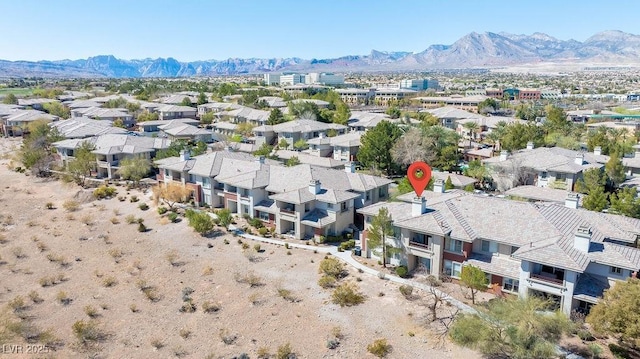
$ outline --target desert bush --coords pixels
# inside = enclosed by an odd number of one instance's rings
[[[56,300],[61,304],[66,305],[70,304],[72,301],[72,300],[65,291],[59,291],[56,296]]]
[[[190,295],[195,292],[194,289],[193,289],[189,287],[185,287],[182,291],[182,297],[183,301],[187,301],[191,300]]]
[[[85,314],[91,318],[95,318],[99,316],[98,309],[90,305],[88,305],[84,307],[84,310]]]
[[[261,277],[260,277],[256,274],[251,271],[242,276],[239,272],[234,274],[234,279],[239,283],[249,284],[250,287],[258,287],[264,285],[264,284]]]
[[[147,227],[143,224],[145,223],[138,223],[138,227],[137,228],[138,232],[139,232],[143,233],[147,231]]]
[[[148,287],[144,289],[142,289],[142,291],[147,299],[152,302],[158,302],[161,298],[160,294],[158,292],[155,288],[156,287]]]
[[[184,329],[180,329],[179,334],[183,339],[187,339],[191,336],[192,332],[190,330],[186,329],[182,328]]]
[[[252,226],[258,229],[263,228],[264,226],[262,221],[258,218],[252,218],[248,220],[248,223]]]
[[[294,295],[292,291],[284,288],[279,287],[277,290],[278,295],[285,300],[293,303],[301,301],[298,297]]]
[[[98,342],[104,340],[107,336],[105,332],[101,329],[98,323],[94,320],[85,321],[81,320],[75,322],[72,326],[72,331],[74,335],[81,344],[87,344],[93,342]]]
[[[179,311],[183,313],[193,313],[195,312],[197,308],[196,306],[191,299],[188,300],[183,302],[183,304],[180,308]]]
[[[577,335],[581,340],[586,341],[591,341],[595,340],[594,336],[592,334],[589,330],[584,329],[577,331]]]
[[[276,359],[296,359],[297,357],[292,348],[290,344],[291,343],[287,343],[282,345],[277,348]]]
[[[221,306],[219,304],[213,303],[209,301],[205,301],[202,305],[202,310],[206,313],[211,313],[218,312],[221,308]]]
[[[80,204],[76,201],[72,200],[68,200],[63,203],[63,207],[66,211],[70,212],[74,212],[80,209]]]
[[[153,339],[152,339],[150,343],[152,347],[154,347],[157,351],[165,346],[164,342],[161,339],[155,338]]]
[[[47,202],[45,205],[46,209],[52,210],[56,208],[55,207],[53,203],[54,202]]]
[[[133,304],[130,304],[129,308],[132,313],[135,313],[139,312],[139,309],[135,303],[131,303]]]
[[[104,287],[112,287],[116,285],[117,285],[118,281],[116,277],[112,276],[110,276],[103,279],[102,283]]]
[[[41,252],[48,250],[48,248],[46,244],[42,242],[38,242],[36,245],[37,249]]]
[[[429,285],[433,287],[438,287],[442,285],[442,281],[432,275],[428,275],[430,276],[427,276],[426,280]]]
[[[89,214],[85,214],[81,219],[81,223],[86,224],[84,225],[90,226],[94,224],[94,217]]]
[[[365,299],[364,295],[359,292],[359,289],[356,284],[350,283],[343,283],[334,289],[334,291],[332,294],[332,302],[341,306],[341,307],[348,306],[352,306],[357,305],[363,303]]]
[[[120,220],[116,217],[112,217],[110,220],[111,223],[115,225],[120,223]]]
[[[284,245],[286,249],[289,249],[290,247],[289,243],[285,243],[285,245]]]
[[[27,256],[22,247],[13,247],[11,251],[14,256],[18,259],[26,258]]]
[[[141,203],[137,206],[142,210],[145,211],[149,209],[149,206],[145,203]]]
[[[28,295],[32,302],[36,304],[41,303],[44,301],[36,291],[30,291]]]
[[[173,266],[176,267],[181,265],[181,263],[177,251],[173,250],[171,250],[165,255],[165,259]]]
[[[339,247],[340,248],[343,250],[350,250],[354,248],[355,246],[355,240],[352,239],[341,243]]]
[[[291,251],[287,251],[286,254],[287,255],[292,255],[292,252]]]
[[[130,202],[133,203],[135,203],[139,201],[138,197],[134,195],[133,194],[130,198]]]
[[[259,305],[263,303],[263,297],[261,293],[256,292],[251,294],[250,294],[248,298],[251,304],[254,305]]]
[[[169,210],[165,207],[162,207],[162,206],[157,208],[157,211],[159,215],[163,215]]]
[[[9,242],[9,241],[5,235],[4,234],[0,234],[0,244],[5,244]]]
[[[400,293],[406,298],[411,298],[413,291],[413,286],[409,285],[401,285],[399,288]]]
[[[124,202],[126,200],[126,196],[118,196],[117,198],[120,202]]]
[[[203,270],[202,275],[209,275],[213,274],[213,267],[209,266],[206,266]]]
[[[261,251],[261,246],[258,242],[258,244],[255,244],[253,247],[254,251],[259,252]]]
[[[338,279],[345,277],[347,273],[342,262],[335,258],[324,258],[320,263],[319,269],[319,273],[322,273],[333,278]]]
[[[318,281],[318,285],[324,289],[331,288],[335,287],[337,281],[334,277],[327,275],[323,275]]]
[[[114,259],[117,264],[124,255],[124,253],[121,249],[117,248],[113,248],[108,251],[108,254]]]
[[[134,215],[130,214],[125,217],[125,222],[128,224],[133,224],[137,222],[136,217]]]
[[[408,268],[405,266],[399,266],[395,268],[396,275],[397,275],[402,278],[406,278],[408,275]]]
[[[242,245],[241,246],[243,250],[246,250],[250,248],[248,247],[250,247],[248,243],[242,243]]]
[[[178,219],[178,214],[174,212],[172,212],[168,214],[167,217],[171,222],[175,223]]]
[[[26,309],[27,307],[25,299],[21,296],[16,296],[16,297],[8,302],[8,306],[16,313],[20,312]]]
[[[226,344],[229,345],[233,344],[237,339],[237,335],[231,332],[227,329],[220,329],[219,334],[220,339]]]
[[[377,275],[379,279],[383,279],[383,281],[386,277],[385,273],[381,271],[379,271]]]
[[[264,237],[266,237],[267,233],[269,232],[268,228],[264,227],[262,227],[258,229],[259,236],[260,235]]]
[[[388,343],[386,339],[382,338],[383,339],[377,339],[372,343],[367,346],[367,351],[376,356],[380,358],[386,357],[392,350],[392,346]]]
[[[258,359],[269,359],[271,356],[270,352],[268,347],[261,347],[259,348],[258,349],[256,353]]]
[[[110,198],[114,197],[117,193],[115,188],[107,186],[108,185],[101,185],[93,191],[93,196],[98,199]]]

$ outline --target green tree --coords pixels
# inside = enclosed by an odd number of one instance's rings
[[[29,132],[29,136],[24,138],[19,154],[20,161],[26,168],[31,170],[37,176],[43,176],[49,173],[51,163],[55,160],[53,155],[54,151],[52,144],[65,138],[56,129],[49,126],[47,121],[43,120],[37,120],[30,123],[27,128],[27,132]]]
[[[393,231],[392,219],[386,207],[379,208],[379,213],[371,218],[371,225],[367,233],[368,247],[377,255],[381,256],[382,258],[383,267],[386,267],[388,253],[389,254],[396,248],[390,245],[387,240],[387,236],[392,236],[394,232]]]
[[[225,208],[226,209],[222,209],[215,213],[220,222],[220,225],[227,229],[231,223],[233,219],[232,218],[230,210]]]
[[[215,119],[215,114],[212,112],[208,112],[200,116],[200,123],[203,125],[207,125],[213,123],[214,117]]]
[[[9,93],[3,98],[2,103],[5,104],[18,104],[18,100],[17,98],[13,93]]]
[[[72,181],[79,185],[84,186],[87,177],[91,176],[91,171],[95,169],[97,164],[96,161],[96,155],[92,151],[96,149],[89,141],[83,141],[79,148],[75,149],[74,159],[68,162],[65,172],[65,179],[70,182]]]
[[[278,143],[278,148],[281,149],[287,149],[289,146],[289,144],[286,139],[282,138]]]
[[[193,105],[193,104],[190,98],[186,96],[182,99],[181,104],[183,106],[187,106],[192,107]]]
[[[640,199],[637,195],[637,189],[630,187],[629,187],[619,189],[616,193],[614,193],[610,196],[611,206],[611,210],[617,213],[627,216],[635,218],[640,218]]]
[[[68,119],[70,116],[70,109],[58,102],[49,102],[42,105],[44,110],[48,113],[54,116],[57,116],[64,119]]]
[[[591,308],[590,312],[586,320],[596,332],[613,336],[619,339],[623,342],[634,347],[640,346],[640,313],[637,308],[640,308],[640,280],[636,278],[630,278],[625,281],[616,281],[612,288],[604,292],[603,298],[597,304]]]
[[[159,114],[157,113],[153,113],[148,111],[144,111],[139,114],[138,113],[137,120],[138,122],[155,121],[159,119]]]
[[[289,167],[295,166],[299,164],[300,164],[299,158],[297,156],[293,156],[286,160],[285,165]]]
[[[273,126],[286,121],[282,112],[279,108],[275,108],[271,110],[269,117],[266,124],[269,125]]]
[[[203,93],[205,92],[200,92],[197,99],[197,105],[199,105],[206,104],[208,101],[207,96]]]
[[[445,182],[445,188],[446,190],[450,190],[455,188],[453,184],[450,176],[448,176],[446,181]]]
[[[530,141],[533,142],[536,147],[538,147],[544,144],[544,131],[535,124],[531,123],[521,124],[523,123],[513,123],[504,127],[504,131],[500,140],[501,149],[513,152],[517,150],[526,148],[526,144]]]
[[[556,106],[552,105],[548,105],[545,109],[546,113],[546,119],[544,123],[544,126],[548,133],[556,132],[563,135],[567,135],[571,132],[572,122],[568,121],[567,115],[564,110]]]
[[[401,116],[401,112],[399,108],[395,106],[392,106],[385,111],[386,114],[390,116],[391,119],[396,119],[400,117]]]
[[[591,189],[587,195],[583,199],[583,208],[593,211],[600,212],[606,208],[608,204],[607,195],[604,191],[604,187],[596,187]]]
[[[124,128],[125,128],[124,121],[122,119],[118,118],[119,119],[114,120],[112,124],[113,127]]]
[[[256,156],[263,156],[267,157],[270,156],[273,149],[273,146],[268,145],[267,143],[263,143],[258,150],[254,151],[253,155]]]
[[[307,149],[309,146],[305,140],[301,138],[293,144],[293,146],[297,151],[301,151]]]
[[[399,195],[412,192],[413,191],[413,187],[410,183],[407,176],[405,176],[400,180],[398,184],[397,189]]]
[[[557,356],[556,346],[563,335],[569,333],[574,327],[573,323],[560,311],[549,313],[550,303],[534,296],[530,296],[525,299],[499,299],[489,302],[486,310],[481,310],[481,314],[463,314],[457,317],[450,329],[449,334],[452,340],[457,344],[477,350],[486,356],[520,359],[536,358],[540,359],[553,358]]]
[[[204,235],[210,232],[215,228],[215,224],[212,218],[208,213],[199,211],[188,210],[185,215],[189,222],[189,226],[193,228],[198,234]]]
[[[477,160],[473,160],[468,163],[468,167],[464,171],[464,175],[476,179],[480,185],[483,189],[487,184],[491,182],[491,177],[489,172],[487,168],[483,165],[481,161]]]
[[[338,133],[337,132],[335,129],[331,128],[332,129],[327,130],[327,137],[333,137],[337,136]]]
[[[141,157],[137,157],[133,158],[126,158],[120,161],[120,167],[118,172],[121,177],[126,180],[131,180],[134,184],[134,186],[138,186],[140,180],[146,177],[149,173],[151,169],[151,165],[148,159]]]
[[[494,112],[500,108],[499,104],[495,99],[491,98],[488,98],[478,103],[477,110],[478,108],[478,113],[481,113]]]
[[[465,265],[462,269],[460,276],[460,280],[462,284],[470,289],[471,293],[472,300],[472,304],[475,304],[475,300],[476,294],[479,290],[485,290],[489,284],[485,274],[481,269],[472,265]]]
[[[469,148],[471,148],[472,144],[472,140],[475,139],[475,135],[479,129],[480,128],[477,122],[471,121],[463,123],[463,127],[468,131],[469,139]]]
[[[576,191],[586,194],[590,193],[593,189],[599,187],[604,189],[606,182],[606,177],[604,173],[601,169],[597,168],[591,168],[583,171],[582,178],[579,179],[576,184]]]
[[[387,121],[381,121],[376,126],[365,133],[361,139],[361,145],[358,154],[358,158],[363,165],[374,170],[380,170],[389,175],[395,172],[396,167],[391,154],[391,150],[396,141],[400,138],[402,132],[398,126]]]
[[[626,179],[625,169],[623,164],[617,153],[613,153],[608,161],[605,165],[605,172],[611,183],[613,187],[618,187],[621,183],[625,181]]]
[[[337,104],[336,106],[336,110],[333,117],[333,122],[339,124],[343,125],[347,125],[349,118],[350,120],[351,113],[349,108],[345,103],[340,100]]]

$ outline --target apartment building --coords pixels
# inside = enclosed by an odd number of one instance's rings
[[[354,105],[359,104],[368,104],[370,100],[375,97],[375,89],[365,89],[349,88],[347,89],[338,89],[335,91],[339,94],[342,101],[348,104]]]
[[[261,219],[277,229],[275,233],[289,235],[297,239],[310,238],[315,236],[338,235],[346,231],[354,231],[353,223],[358,221],[355,215],[356,209],[388,198],[388,188],[391,181],[384,178],[355,173],[353,166],[346,166],[346,170],[339,170],[324,168],[303,164],[292,167],[286,167],[277,162],[254,157],[247,154],[228,151],[220,151],[192,157],[183,152],[181,156],[163,159],[156,162],[160,171],[157,179],[162,183],[177,181],[186,185],[193,190],[196,203],[217,207],[228,208],[234,213]]]
[[[400,89],[407,89],[415,91],[438,90],[440,85],[436,79],[427,78],[429,79],[405,79],[400,82]]]
[[[455,190],[444,192],[442,181],[437,181],[433,192],[426,192],[419,199],[412,195],[399,196],[400,202],[379,203],[356,210],[365,216],[365,228],[361,237],[363,253],[375,259],[378,252],[368,247],[366,240],[372,217],[383,207],[387,208],[392,218],[393,232],[386,242],[401,250],[389,259],[393,265],[407,265],[410,270],[417,269],[437,277],[445,276],[458,279],[464,265],[473,265],[483,270],[492,286],[500,287],[504,292],[522,296],[537,295],[552,299],[563,312],[569,314],[574,310],[586,311],[618,280],[624,280],[640,269],[640,249],[636,248],[640,238],[640,220],[626,217],[578,209],[578,198],[574,195],[568,196],[565,203],[535,203],[515,201],[502,198],[481,196]]]

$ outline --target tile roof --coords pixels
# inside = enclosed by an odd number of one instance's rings
[[[530,168],[540,171],[557,171],[569,173],[577,173],[584,170],[592,168],[601,168],[603,164],[609,160],[609,156],[599,155],[594,155],[593,153],[576,151],[555,147],[548,148],[542,147],[529,150],[521,150],[514,153],[508,157],[506,161],[501,161],[499,156],[493,157],[483,160],[483,163],[489,164],[495,166],[504,166],[514,161],[518,162],[521,167]],[[575,164],[576,155],[584,155],[583,165]]]
[[[486,272],[510,278],[517,279],[519,278],[520,270],[520,262],[516,260],[512,259],[508,256],[500,255],[485,255],[477,253],[472,253],[469,257],[467,261],[468,264],[475,266]]]
[[[342,125],[325,123],[313,120],[309,120],[299,119],[278,124],[273,126],[273,131],[277,133],[288,132],[302,132],[302,133],[318,131],[326,131],[330,129],[346,129],[347,127]]]
[[[572,192],[566,190],[550,188],[551,187],[540,187],[533,185],[527,185],[523,186],[518,186],[504,192],[505,195],[519,197],[532,200],[538,201],[555,202],[560,203],[564,203],[566,198],[568,194]]]
[[[304,215],[304,216],[301,220],[301,224],[307,225],[318,228],[322,228],[335,222],[336,222],[336,218],[328,215],[328,211],[316,208],[308,213]]]
[[[96,120],[84,117],[77,117],[75,118],[53,122],[50,126],[57,128],[60,133],[66,138],[83,138],[108,134],[126,134],[128,131],[122,128],[112,126],[112,122],[107,120]]]

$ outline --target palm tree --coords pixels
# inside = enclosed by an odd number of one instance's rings
[[[465,129],[469,131],[469,148],[471,148],[472,139],[476,138],[475,137],[475,133],[479,128],[479,124],[473,121],[469,121],[469,122],[464,123],[463,126]]]

